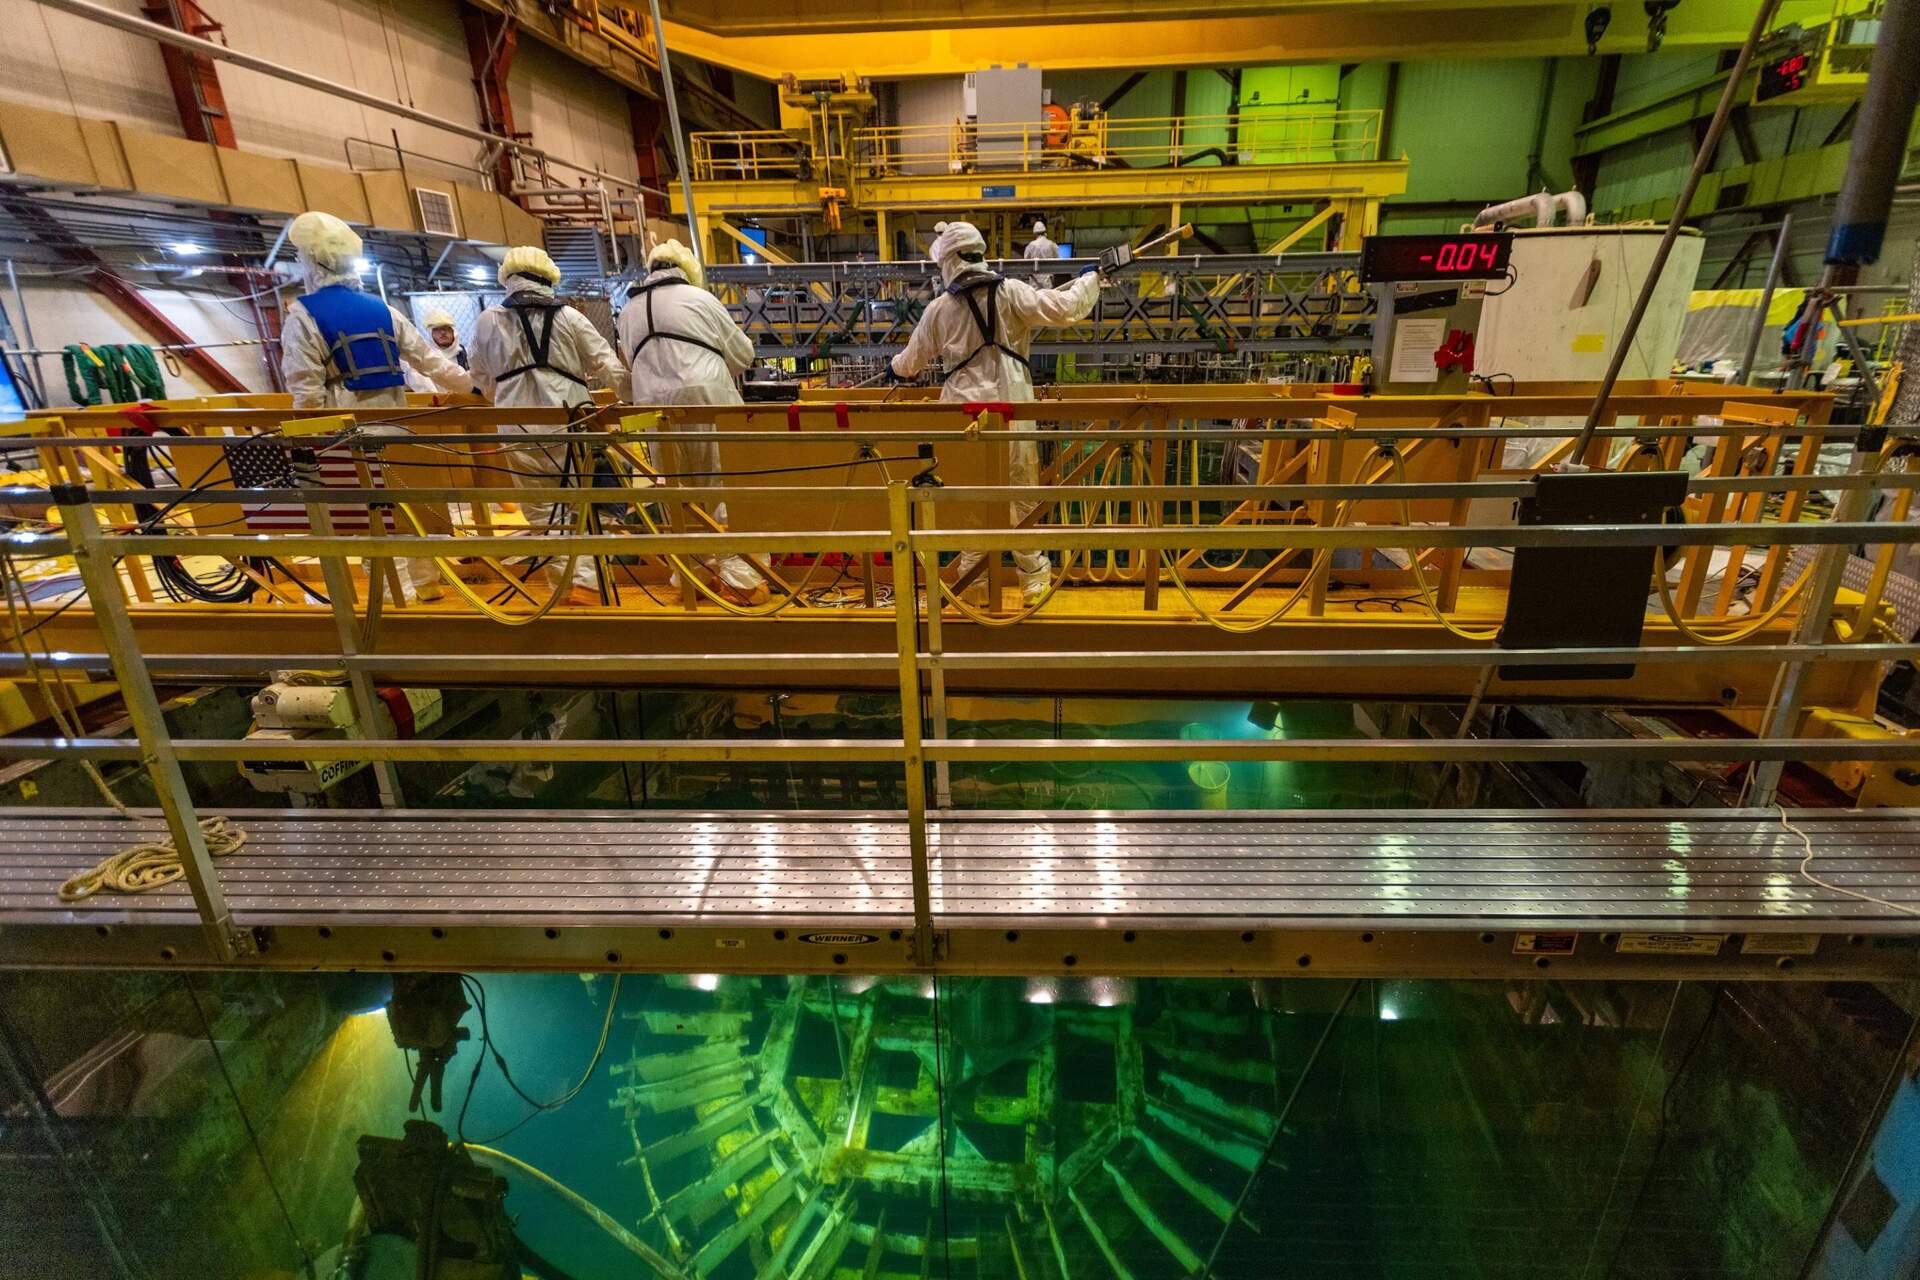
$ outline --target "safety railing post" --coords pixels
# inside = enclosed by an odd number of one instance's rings
[[[935,737],[942,739],[949,738],[945,672],[941,661],[943,652],[942,613],[944,606],[944,587],[939,570],[939,552],[925,552],[919,557],[926,594],[926,614],[927,652],[930,662],[928,674],[928,700]],[[950,764],[943,760],[934,763],[934,804],[937,809],[951,808]]]
[[[256,950],[251,934],[237,927],[227,904],[160,705],[140,651],[114,561],[101,545],[101,528],[87,489],[64,485],[52,490],[99,631],[106,645],[118,686],[186,880],[214,957],[226,962]]]
[[[919,647],[912,530],[912,510],[906,485],[896,481],[888,486],[889,523],[899,675],[904,778],[911,866],[914,916],[913,959],[917,966],[932,967],[935,952],[931,902],[929,847],[919,665]]]
[[[379,731],[378,711],[380,704],[370,677],[350,660],[361,655],[355,628],[354,588],[343,556],[329,554],[318,556],[341,655],[347,662],[348,685],[361,738],[373,739],[387,736]],[[401,789],[393,762],[380,760],[372,762],[381,808],[395,808],[401,804]],[[326,502],[310,501],[305,504],[310,527],[317,536],[334,537],[335,531]],[[378,572],[379,560],[371,557],[366,560],[370,575]]]
[[[1820,547],[1808,571],[1813,577],[1791,642],[1808,647],[1810,654],[1823,644],[1834,612],[1835,598],[1852,551],[1849,545],[1833,544]],[[1807,678],[1817,661],[1817,655],[1782,666],[1759,735],[1764,740],[1791,736],[1799,715]],[[1762,808],[1774,805],[1784,765],[1780,760],[1755,763],[1748,793],[1750,804]],[[1849,474],[1874,476],[1880,472],[1884,430],[1866,430],[1857,437]],[[1844,491],[1831,519],[1840,524],[1862,521],[1878,493],[1876,488],[1864,486]]]

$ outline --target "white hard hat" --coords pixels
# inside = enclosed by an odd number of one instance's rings
[[[515,276],[527,276],[536,277],[549,285],[557,285],[561,278],[560,270],[545,250],[537,246],[515,246],[507,251],[498,270],[497,279],[503,285],[511,286]]]
[[[1036,220],[1031,227],[1034,235],[1045,235],[1047,227],[1044,221],[1040,220]]]
[[[350,270],[362,247],[361,239],[346,222],[334,215],[322,211],[310,210],[297,216],[287,227],[287,240],[312,262],[328,271],[343,272]]]
[[[444,309],[436,307],[428,311],[424,318],[424,327],[430,330],[442,327],[455,327],[455,321],[451,314]]]
[[[691,284],[700,285],[704,283],[703,271],[700,264],[689,247],[676,239],[669,239],[656,245],[648,254],[647,263],[648,270],[665,269],[679,269]]]

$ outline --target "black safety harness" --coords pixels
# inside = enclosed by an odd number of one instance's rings
[[[560,301],[535,294],[522,293],[508,298],[502,303],[518,321],[530,355],[529,362],[501,373],[495,381],[502,384],[515,377],[539,370],[552,372],[590,391],[592,386],[575,372],[551,362],[551,348],[556,315],[567,305]],[[537,335],[532,317],[533,312],[541,312],[541,320]]]
[[[997,293],[1005,278],[997,274],[989,274],[956,283],[948,287],[948,293],[959,298],[966,304],[982,340],[966,357],[945,371],[942,382],[949,380],[988,350],[996,350],[1030,370],[1028,358],[1004,344],[1000,339]],[[984,309],[977,294],[983,289],[986,295]]]
[[[727,355],[714,345],[692,335],[656,329],[653,307],[653,294],[655,290],[668,286],[698,287],[686,280],[669,278],[634,286],[628,292],[629,301],[641,300],[644,306],[647,331],[629,354],[629,364],[634,363],[647,344],[657,339],[681,342],[703,349],[725,360]]]

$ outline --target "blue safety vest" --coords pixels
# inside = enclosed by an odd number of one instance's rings
[[[385,303],[345,284],[326,286],[299,299],[313,318],[327,347],[331,371],[328,381],[342,383],[353,392],[366,392],[404,387],[405,377],[392,313]]]

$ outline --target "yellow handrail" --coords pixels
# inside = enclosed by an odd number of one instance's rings
[[[1379,110],[1300,109],[1277,107],[1201,116],[1099,117],[1083,123],[1061,143],[1059,125],[1043,121],[982,125],[968,122],[863,128],[851,132],[852,156],[863,172],[962,172],[976,169],[1028,171],[1067,167],[1153,167],[1206,161],[1212,152],[1236,155],[1240,164],[1280,164],[1372,161],[1380,155],[1382,114]],[[816,141],[781,130],[693,133],[691,161],[696,181],[790,179],[824,171],[828,158],[819,154]]]

